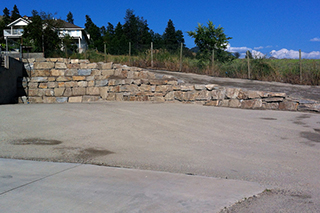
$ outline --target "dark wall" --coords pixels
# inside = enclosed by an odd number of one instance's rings
[[[9,57],[9,69],[3,68],[5,67],[0,66],[0,104],[18,103],[18,88],[19,87],[21,83],[21,79],[24,75],[25,74],[24,67],[23,63],[13,58]]]

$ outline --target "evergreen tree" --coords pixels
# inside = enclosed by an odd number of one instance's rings
[[[67,22],[73,24],[74,24],[73,14],[69,11],[69,13],[67,15]]]
[[[106,42],[107,53],[111,53],[112,51],[112,40],[114,36],[114,26],[109,22],[108,21],[108,25],[105,29],[105,31],[103,35],[103,40],[105,44]]]
[[[100,31],[100,28],[96,26],[88,15],[86,15],[86,18],[85,29],[90,36],[89,48],[96,48],[98,51],[103,52],[104,47],[103,46],[103,42]]]
[[[9,12],[8,8],[4,7],[6,8],[3,10],[3,17],[2,21],[3,21],[5,25],[7,25],[11,22],[10,11]]]
[[[162,36],[158,33],[154,33],[154,31],[152,30],[150,30],[151,40],[152,40],[154,49],[159,49],[163,48],[164,44],[163,46],[163,40]]]
[[[126,12],[125,18],[125,23],[123,26],[123,30],[126,37],[129,42],[131,42],[132,46],[132,54],[137,54],[137,53],[146,49],[149,48],[151,41],[151,34],[150,34],[148,25],[146,20],[135,15],[133,10],[128,9]]]
[[[126,37],[124,33],[123,27],[120,22],[119,22],[116,27],[114,31],[114,35],[111,42],[111,48],[110,52],[111,54],[122,55],[128,54],[128,42],[129,42]]]
[[[16,5],[14,5],[13,10],[11,12],[11,21],[15,21],[17,19],[21,17],[21,16],[18,9]]]
[[[168,51],[173,52],[177,51],[179,48],[182,42],[184,46],[184,41],[183,32],[180,30],[176,30],[173,23],[171,19],[169,19],[167,26],[163,35],[164,46]]]

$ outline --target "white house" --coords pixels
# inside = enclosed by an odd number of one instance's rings
[[[75,40],[75,44],[77,45],[79,53],[80,53],[86,50],[88,46],[88,35],[83,28],[77,26],[64,21],[62,21],[62,25],[63,26],[58,29],[58,34],[60,38],[62,38],[66,35],[68,34],[69,36]],[[7,27],[11,27],[8,29],[4,29],[3,32],[4,37],[7,41],[8,38],[14,40],[21,40],[23,34],[23,30],[25,26],[32,22],[31,18],[25,17],[18,19],[7,25]]]

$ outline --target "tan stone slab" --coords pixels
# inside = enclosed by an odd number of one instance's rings
[[[83,102],[82,101],[82,96],[77,96],[79,97],[69,97],[69,98],[68,102],[73,103]]]

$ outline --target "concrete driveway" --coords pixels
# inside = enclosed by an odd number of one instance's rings
[[[164,104],[142,103],[101,102],[92,104],[12,105],[6,105],[0,106],[0,157],[22,159],[77,163],[96,164],[130,169],[163,172],[167,175],[178,175],[174,180],[193,177],[197,179],[207,177],[250,182],[257,186],[252,192],[261,191],[266,188],[271,189],[266,191],[258,197],[253,197],[226,210],[230,212],[259,212],[260,207],[265,212],[272,212],[280,210],[284,212],[302,212],[306,209],[310,212],[320,212],[320,114],[309,113],[232,109],[182,104]],[[200,183],[198,188],[207,188],[209,184]],[[235,186],[226,184],[226,190]],[[171,186],[176,188],[176,182],[172,181]],[[0,200],[8,195],[2,194]],[[67,179],[73,179],[71,174]],[[170,187],[169,183],[164,187]],[[239,195],[238,199],[244,198]],[[189,212],[187,207],[184,211]]]

